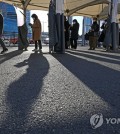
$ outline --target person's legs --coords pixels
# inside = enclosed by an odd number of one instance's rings
[[[68,45],[66,40],[65,43],[65,49],[68,49]]]
[[[92,49],[95,50],[95,49],[97,45],[97,37],[93,37]]]
[[[74,39],[74,48],[77,49],[77,41],[78,40]]]
[[[37,45],[37,41],[35,41],[35,47],[36,51],[38,47]]]
[[[70,40],[71,48],[73,48],[73,39],[71,37]]]
[[[37,41],[35,41],[35,49],[31,50],[33,51],[37,51]]]
[[[90,46],[89,50],[92,50],[93,38],[91,35],[89,38],[89,46]]]
[[[67,41],[67,45],[69,49],[70,47],[70,41],[71,40]]]
[[[4,50],[0,53],[4,53],[5,51],[9,51],[8,50],[5,45],[1,38],[0,37],[0,42],[1,46],[3,49]]]
[[[3,49],[4,51],[6,49],[5,45],[1,38],[0,37],[0,42],[1,46]]]
[[[43,49],[42,48],[41,40],[38,40],[39,46],[39,50]]]

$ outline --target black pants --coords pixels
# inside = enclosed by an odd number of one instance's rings
[[[71,48],[77,49],[77,39],[73,39],[71,38],[70,40]]]
[[[6,49],[5,45],[2,39],[0,37],[0,42],[1,46],[3,49],[4,51]]]
[[[37,40],[39,41],[35,41],[35,49],[37,49],[38,48],[38,44],[39,44],[39,49],[43,49],[42,48],[41,40]]]
[[[65,41],[65,49],[68,49],[68,41]]]

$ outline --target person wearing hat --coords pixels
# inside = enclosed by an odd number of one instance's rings
[[[29,25],[30,25],[32,29],[32,35],[33,33],[32,37],[33,35],[33,39],[35,42],[35,49],[32,51],[37,51],[38,47],[38,43],[39,45],[39,50],[41,51],[42,50],[41,37],[41,31],[42,27],[41,29],[41,24],[40,20],[39,20],[37,15],[36,14],[32,14],[31,18],[32,16],[33,20],[34,23],[33,24],[29,23]]]
[[[1,51],[1,55],[2,54],[7,51],[8,51],[8,50],[5,45],[2,39],[1,38],[3,31],[3,17],[1,13],[0,14],[0,41],[1,47],[4,49]]]
[[[79,24],[77,20],[75,18],[73,21],[73,24],[70,28],[71,32],[71,36],[70,40],[71,48],[77,49],[77,44],[78,36],[79,28]]]
[[[92,24],[90,33],[89,38],[89,46],[90,46],[89,50],[95,50],[95,49],[97,45],[98,38],[99,30],[99,25],[97,23],[97,18],[93,18],[93,24]]]

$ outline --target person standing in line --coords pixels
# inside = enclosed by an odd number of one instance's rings
[[[105,27],[105,37],[103,45],[106,49],[106,51],[109,51],[112,46],[112,39],[111,26],[111,17],[109,14],[106,20]]]
[[[77,20],[75,18],[73,21],[73,26],[70,27],[71,32],[71,36],[70,40],[71,48],[77,49],[77,44],[78,36],[79,28],[79,24]]]
[[[39,20],[37,15],[36,14],[32,14],[32,16],[31,16],[33,19],[34,23],[33,24],[29,23],[29,25],[30,25],[32,29],[32,33],[33,39],[35,42],[35,49],[32,51],[37,51],[38,47],[38,43],[39,45],[39,49],[40,53],[42,49],[41,38],[41,31],[42,27],[41,29],[41,24],[40,20]]]
[[[64,27],[65,39],[65,49],[68,49],[69,43],[68,45],[69,41],[69,31],[70,25],[67,19],[66,20],[66,16],[64,16]]]
[[[4,49],[1,51],[1,55],[2,54],[7,51],[8,51],[8,50],[5,45],[2,39],[1,38],[3,31],[3,17],[1,13],[0,14],[0,41],[1,47]]]
[[[89,43],[90,47],[89,50],[95,50],[95,49],[97,45],[98,40],[98,36],[99,32],[98,34],[99,30],[99,25],[97,23],[97,18],[93,18],[93,23],[91,27],[90,35],[89,36]]]

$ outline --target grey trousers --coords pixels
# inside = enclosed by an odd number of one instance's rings
[[[0,41],[1,47],[4,49],[2,50],[6,49],[5,45],[2,39],[0,37]]]

